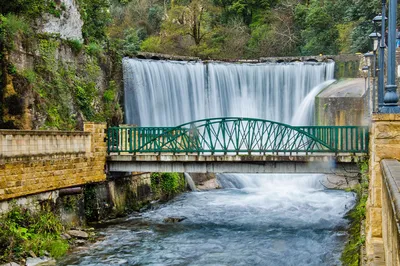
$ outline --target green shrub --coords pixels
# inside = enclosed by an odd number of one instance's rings
[[[360,259],[360,250],[365,242],[365,237],[361,235],[361,225],[366,216],[366,204],[368,196],[368,187],[369,183],[368,178],[368,162],[366,161],[360,165],[361,173],[361,177],[360,184],[352,190],[357,196],[357,200],[356,205],[347,215],[347,217],[350,221],[350,227],[348,231],[350,236],[348,241],[342,253],[341,258],[342,265],[347,266],[358,266]]]
[[[16,205],[14,205],[11,210],[0,217],[0,263],[11,261],[20,261],[29,255],[28,252],[33,251],[37,256],[42,256],[47,251],[52,257],[57,258],[65,254],[69,246],[66,240],[61,239],[60,235],[64,229],[59,218],[48,209],[45,208],[41,211],[37,212],[33,212]]]
[[[68,40],[67,42],[70,47],[74,53],[78,54],[82,51],[83,47],[82,41],[81,43],[79,40]]]
[[[88,54],[92,56],[98,56],[103,52],[103,48],[98,44],[94,42],[89,43],[86,47],[86,50],[87,54]]]
[[[153,193],[154,193],[163,200],[168,200],[172,198],[181,192],[185,191],[186,185],[185,180],[182,174],[174,173],[151,173],[151,186]]]

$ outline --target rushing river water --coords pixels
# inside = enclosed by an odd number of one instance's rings
[[[355,198],[353,193],[335,190],[325,190],[320,181],[325,176],[321,175],[267,175],[232,174],[219,176],[218,181],[224,189],[186,193],[166,204],[144,213],[140,216],[132,216],[120,223],[99,230],[105,238],[84,250],[71,255],[59,263],[63,265],[234,265],[340,265],[339,257],[347,239],[346,230],[348,222],[344,217],[347,211],[353,207]],[[181,223],[164,223],[166,217],[186,217]]]

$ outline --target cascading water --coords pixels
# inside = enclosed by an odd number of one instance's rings
[[[205,118],[235,116],[267,119],[286,123],[290,123],[294,114],[298,113],[299,107],[308,94],[317,86],[326,81],[333,79],[334,69],[334,63],[306,63],[272,64],[268,63],[252,64],[213,63],[160,61],[132,59],[125,58],[123,61],[124,71],[126,123],[144,126],[173,126],[192,121]],[[308,117],[307,125],[312,123],[312,117]]]
[[[283,266],[288,265],[340,265],[339,257],[347,238],[346,235],[347,221],[343,218],[345,214],[354,204],[355,198],[353,193],[336,190],[327,190],[319,183],[326,177],[322,175],[220,174],[217,178],[223,189],[193,193],[186,193],[159,208],[144,213],[141,217],[133,216],[122,223],[109,227],[102,231],[104,239],[85,250],[73,255],[59,263],[63,265],[239,265]],[[179,223],[165,223],[166,217],[181,217],[186,219]]]

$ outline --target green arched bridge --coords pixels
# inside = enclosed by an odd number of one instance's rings
[[[193,172],[197,170],[201,172],[225,172],[229,171],[272,172],[268,170],[256,170],[257,166],[271,162],[277,165],[284,163],[288,166],[297,166],[297,172],[316,172],[318,169],[301,171],[299,165],[335,164],[335,168],[342,163],[353,164],[368,154],[368,127],[358,126],[294,126],[272,121],[260,119],[235,117],[224,117],[199,120],[173,127],[128,127],[122,126],[109,128],[107,134],[109,159],[109,171],[162,171]],[[243,171],[239,169],[244,163],[249,164]],[[286,172],[291,169],[281,169]],[[236,163],[235,167],[231,166]]]

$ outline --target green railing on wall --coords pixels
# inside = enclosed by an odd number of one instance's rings
[[[228,118],[217,118],[198,120],[175,127],[112,127],[108,129],[108,153],[186,153],[211,154],[244,153],[248,154],[283,153],[297,153],[301,152],[312,153],[320,152],[331,153],[368,153],[368,127],[356,126],[294,126],[267,120],[247,118],[230,117]]]

